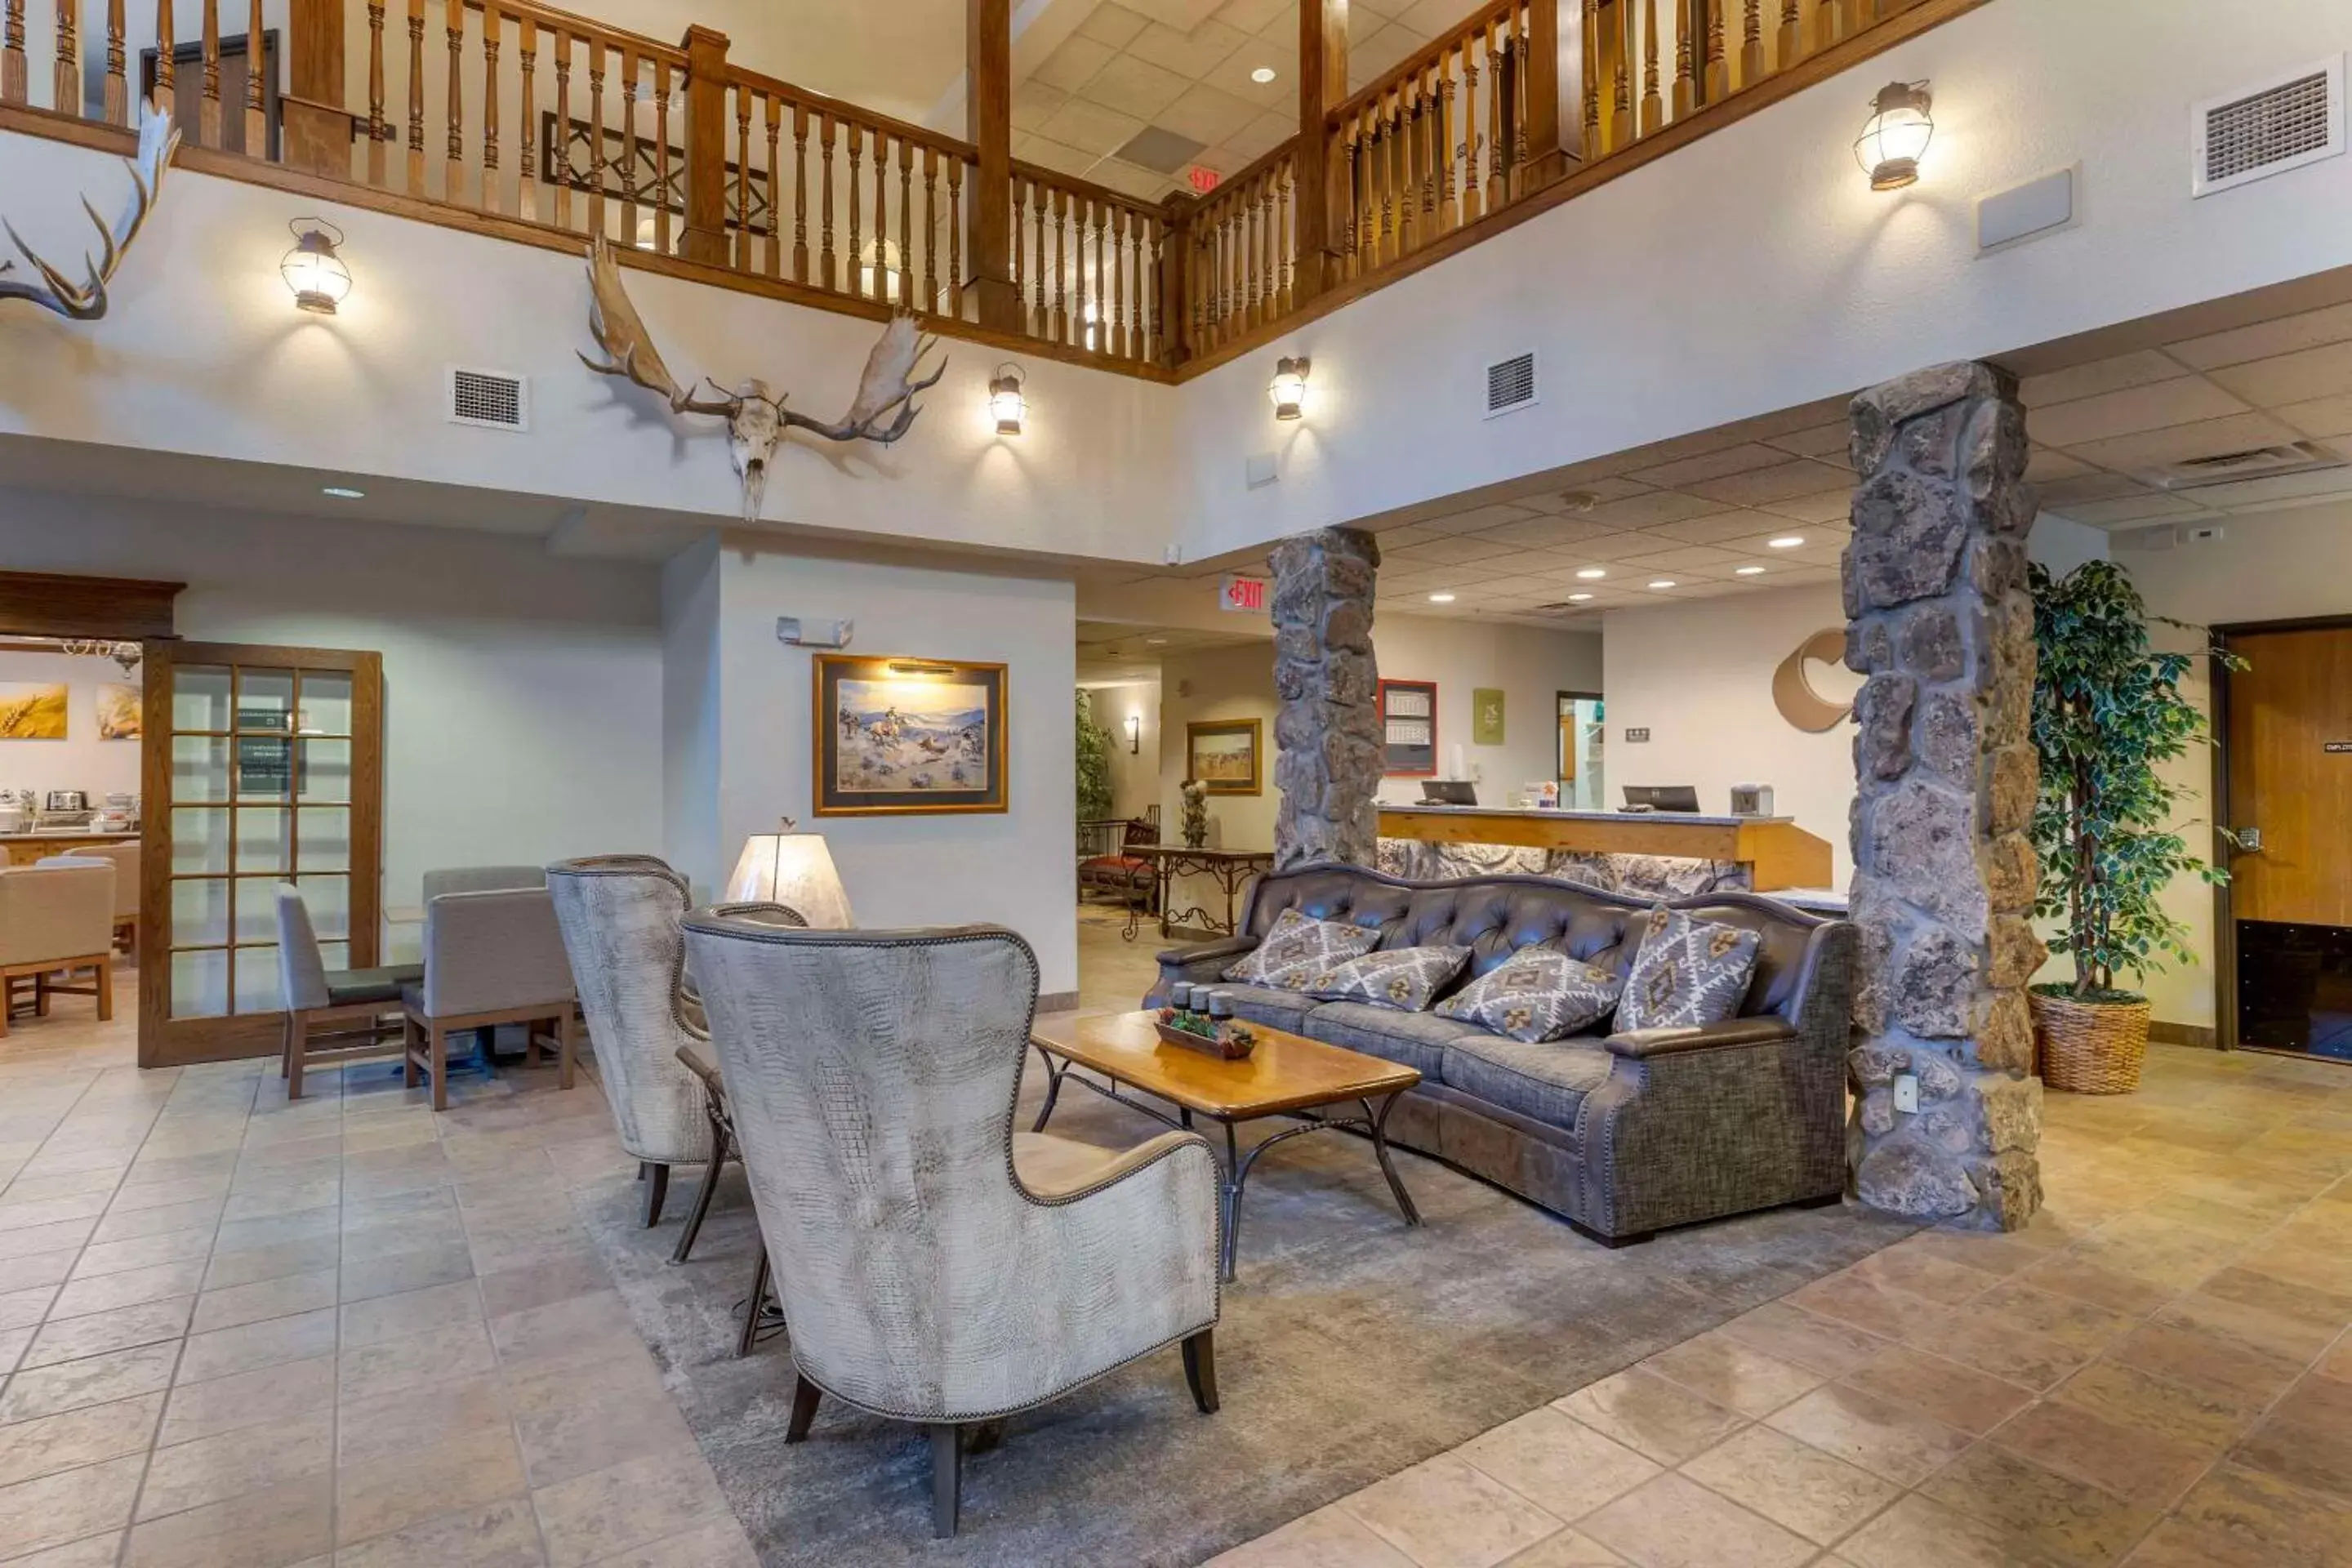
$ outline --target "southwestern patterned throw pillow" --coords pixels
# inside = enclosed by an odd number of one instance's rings
[[[1549,948],[1532,946],[1519,949],[1497,967],[1436,1007],[1437,1015],[1475,1024],[1528,1043],[1548,1042],[1581,1032],[1606,1016],[1618,1003],[1624,983],[1614,974]]]
[[[1322,1000],[1346,1000],[1413,1012],[1427,1010],[1437,991],[1456,976],[1471,956],[1469,946],[1428,946],[1372,952],[1314,975],[1305,988],[1308,994]]]
[[[1701,1026],[1736,1016],[1748,987],[1760,940],[1759,933],[1732,926],[1695,921],[1689,914],[1660,905],[1646,917],[1616,1022],[1620,1032],[1645,1028]]]
[[[1223,979],[1291,991],[1304,991],[1316,977],[1370,951],[1379,940],[1379,931],[1342,922],[1316,921],[1293,910],[1285,910],[1257,948],[1244,956],[1223,973]]]

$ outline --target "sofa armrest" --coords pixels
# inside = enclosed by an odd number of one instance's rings
[[[1612,1034],[1602,1042],[1605,1049],[1620,1057],[1645,1059],[1674,1054],[1795,1039],[1799,1031],[1777,1016],[1734,1017],[1706,1026],[1641,1029]]]
[[[1261,940],[1255,936],[1238,936],[1204,943],[1192,944],[1170,949],[1158,953],[1159,978],[1144,1000],[1145,1006],[1156,1006],[1165,1002],[1170,987],[1177,982],[1195,983],[1218,981],[1235,958],[1255,949]]]

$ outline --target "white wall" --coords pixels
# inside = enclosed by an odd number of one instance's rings
[[[1112,816],[1135,817],[1161,799],[1160,776],[1160,685],[1157,679],[1111,684],[1089,684],[1094,719],[1111,737]],[[1136,748],[1131,752],[1128,726],[1130,716],[1140,721]]]
[[[755,535],[730,534],[710,561],[719,578],[716,648],[719,709],[716,847],[722,863],[693,869],[698,880],[721,876],[748,834],[772,831],[782,815],[824,833],[861,927],[897,927],[991,921],[1015,929],[1036,949],[1045,994],[1076,990],[1073,693],[1076,681],[1076,601],[1069,583],[796,557],[763,550]],[[814,817],[811,757],[812,652],[777,640],[778,616],[856,621],[853,654],[1003,662],[1009,666],[1009,811],[1003,814]],[[671,848],[682,858],[707,853],[698,837]]]
[[[1558,776],[1556,698],[1559,691],[1596,692],[1603,689],[1602,637],[1597,633],[1552,631],[1540,627],[1388,614],[1378,618],[1374,631],[1375,650],[1382,678],[1436,681],[1440,776],[1454,777],[1457,745],[1483,804],[1503,805],[1532,782],[1554,780]],[[1472,691],[1478,688],[1499,688],[1505,692],[1505,741],[1500,746],[1481,746],[1473,742]],[[1383,781],[1377,796],[1388,804],[1419,800],[1422,779],[1394,778]]]
[[[581,854],[657,849],[662,834],[662,681],[657,576],[653,568],[551,558],[531,543],[453,531],[236,516],[179,507],[0,489],[0,557],[11,569],[160,578],[187,583],[177,602],[177,629],[187,638],[381,651],[385,685],[384,905],[395,910],[418,904],[422,872],[443,866],[541,862]]]
[[[2336,158],[2200,200],[2189,199],[2189,105],[2347,48],[2352,31],[2342,0],[2269,0],[2228,7],[2223,27],[2210,0],[1995,0],[1970,13],[1305,327],[1181,388],[1192,487],[1186,538],[1197,557],[1836,395],[1930,363],[1992,354],[2352,262],[2352,157]],[[1920,184],[1896,195],[1872,193],[1851,154],[1870,92],[1885,80],[1932,80],[1936,132]],[[2077,227],[1985,258],[1974,254],[1974,200],[2081,159]],[[1529,348],[1537,353],[1541,402],[1530,410],[1484,420],[1485,367]],[[1263,390],[1278,355],[1312,356],[1310,405],[1297,425],[1274,425]],[[1244,455],[1279,451],[1280,482],[1247,488]]]
[[[140,793],[142,747],[137,740],[100,740],[97,707],[100,686],[141,684],[136,671],[128,677],[110,657],[0,650],[0,684],[65,685],[68,689],[68,730],[64,740],[0,740],[0,788],[37,791],[43,797],[51,790],[87,791],[92,807],[100,806],[107,793]]]
[[[666,563],[661,583],[663,656],[662,759],[664,780],[664,853],[674,868],[687,875],[698,902],[715,900],[733,864],[719,838],[719,801],[721,760],[720,611],[719,537],[716,532]]]
[[[1259,795],[1210,795],[1207,804],[1211,829],[1207,842],[1210,847],[1271,850],[1279,794],[1274,784],[1276,699],[1273,687],[1273,648],[1270,641],[1197,650],[1165,658],[1161,661],[1161,742],[1158,755],[1158,793],[1167,840],[1181,842],[1182,815],[1181,784],[1187,773],[1187,725],[1202,721],[1255,719],[1260,722],[1262,789]]]

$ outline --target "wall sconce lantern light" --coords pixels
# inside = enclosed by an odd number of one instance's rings
[[[332,316],[352,288],[351,272],[337,252],[345,237],[336,226],[316,216],[294,219],[289,226],[298,243],[281,258],[281,275],[294,294],[297,308],[309,312]]]
[[[1913,83],[1894,82],[1884,87],[1872,100],[1873,112],[1854,147],[1857,162],[1869,176],[1874,191],[1892,191],[1917,182],[1919,163],[1932,137],[1931,98],[1926,80]]]
[[[1276,373],[1266,389],[1277,420],[1295,420],[1301,417],[1310,364],[1306,356],[1293,358],[1287,357],[1278,360]]]
[[[1125,721],[1125,725],[1129,742],[1131,754],[1139,754],[1139,742],[1141,721],[1140,713],[1130,713]]]
[[[1026,408],[1022,371],[1016,364],[1008,362],[1000,366],[989,384],[989,405],[998,435],[1019,435],[1023,432]]]

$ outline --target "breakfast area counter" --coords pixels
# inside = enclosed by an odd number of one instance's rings
[[[1832,879],[1832,846],[1789,818],[1414,804],[1380,807],[1381,865],[1401,875],[1429,879],[1511,871],[1560,877],[1621,890],[1664,896],[1736,889],[1761,891],[1827,886]]]

